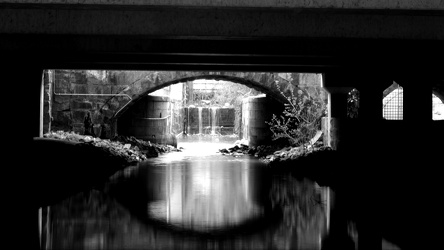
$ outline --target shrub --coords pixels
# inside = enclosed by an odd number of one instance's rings
[[[270,122],[266,122],[269,126],[273,134],[271,139],[276,140],[283,138],[287,140],[291,146],[306,146],[320,128],[321,123],[321,119],[326,113],[326,105],[322,97],[319,89],[315,89],[314,93],[310,93],[309,91],[302,89],[297,90],[296,94],[292,89],[286,96],[280,88],[278,82],[275,83],[280,92],[288,101],[285,105],[284,111],[279,115],[273,114],[272,120]]]

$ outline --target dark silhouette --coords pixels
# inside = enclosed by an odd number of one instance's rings
[[[84,130],[84,135],[88,135],[95,136],[93,129],[93,125],[92,120],[90,113],[91,112],[87,112],[85,117],[84,120],[84,126],[85,132]]]
[[[109,121],[108,117],[104,117],[103,121],[101,125],[101,129],[100,136],[101,139],[107,139],[107,128]]]

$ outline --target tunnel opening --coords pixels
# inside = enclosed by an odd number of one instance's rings
[[[192,80],[182,80],[164,87],[155,91],[143,94],[144,97],[139,99],[117,119],[118,134],[133,135],[139,138],[156,142],[165,134],[170,134],[170,138],[175,137],[179,144],[185,142],[223,141],[232,143],[242,137],[242,100],[250,96],[256,96],[262,92],[241,84],[229,81],[208,79],[203,77]],[[152,133],[136,136],[134,129],[138,121],[134,121],[134,117],[145,120],[147,124],[139,129]]]
[[[119,121],[128,120],[132,122],[133,114],[137,114],[138,105],[145,103],[145,109],[149,104],[145,98],[151,94],[151,98],[161,98],[157,101],[165,101],[165,94],[161,93],[165,87],[177,86],[183,82],[196,81],[213,81],[218,83],[224,81],[251,87],[257,91],[264,93],[278,103],[284,103],[289,100],[282,96],[282,92],[291,93],[299,93],[299,89],[308,95],[317,91],[321,86],[309,86],[312,79],[315,83],[319,74],[254,72],[220,72],[149,71],[149,73],[138,71],[76,70],[46,70],[44,74],[44,94],[43,117],[45,130],[50,131],[55,128],[67,131],[73,131],[83,136],[87,136],[89,142],[95,142],[97,137],[106,140],[120,133],[118,127],[125,127]],[[326,87],[328,94],[330,107],[322,122],[322,135],[316,139],[325,145],[337,147],[335,151],[359,153],[355,156],[351,155],[346,162],[348,168],[354,168],[353,160],[362,155],[357,148],[341,148],[342,144],[334,145],[332,138],[336,137],[340,143],[346,142],[353,147],[357,145],[368,149],[363,138],[370,138],[364,132],[374,135],[378,138],[382,137],[384,131],[376,129],[373,133],[373,127],[368,123],[370,117],[386,120],[392,119],[385,115],[384,107],[389,106],[390,102],[384,102],[383,97],[396,96],[389,100],[396,100],[397,104],[405,102],[398,99],[405,91],[398,85],[391,86],[385,91],[380,90],[377,95],[380,99],[375,96],[369,99],[369,88],[362,84],[350,84],[346,82],[346,87],[336,87],[333,80],[331,85]],[[194,103],[187,105],[187,109],[196,108],[195,113],[199,116],[199,107],[202,124],[198,120],[193,132],[187,127],[186,134],[208,135],[213,139],[215,134],[223,132],[217,128],[217,119],[213,119],[213,115],[217,117],[217,112],[211,112],[217,108],[221,109],[225,106],[224,102],[212,102],[213,93],[206,86],[193,99]],[[339,185],[340,192],[348,195],[346,199],[351,199],[358,194],[347,189],[337,182],[318,173],[330,173],[341,181],[343,177],[326,169],[329,162],[320,160],[322,167],[320,171],[315,167],[309,171],[299,169],[297,174],[292,173],[292,177],[310,176],[326,186],[336,185],[335,190]],[[212,184],[215,177],[208,173],[191,173],[195,177],[196,188],[207,194],[214,194],[214,185],[222,186],[221,182]],[[186,187],[194,185],[192,181],[184,181],[178,187],[170,188],[171,192],[162,198],[169,197],[175,192],[186,194]],[[284,158],[291,158],[291,151],[280,150],[270,153],[269,161]],[[151,116],[139,118],[164,119],[170,107],[165,109],[160,108]],[[439,91],[433,90],[433,114],[438,114],[441,103],[434,101],[441,96]],[[381,128],[388,127],[386,134],[410,123],[404,123],[390,124],[382,123]],[[83,239],[85,244],[97,244],[102,241],[99,235],[93,239]],[[268,193],[271,190],[280,190],[275,183],[264,182]],[[204,155],[209,147],[201,142],[197,149]],[[243,195],[242,202],[251,199],[251,195],[247,194],[245,192],[229,191]],[[289,83],[289,85],[282,85],[284,89],[271,89],[276,82]],[[346,216],[353,222],[358,219],[362,219],[353,212]],[[41,209],[42,224],[45,219],[50,208]],[[174,207],[178,200],[168,203],[157,203],[165,207]],[[252,124],[257,124],[256,117],[262,115],[252,112],[251,118]],[[294,197],[297,188],[292,188],[285,194],[290,197]],[[349,201],[345,201],[346,206],[351,206],[345,210],[350,212],[356,206]],[[290,182],[298,182],[300,188],[304,186],[298,179],[294,180],[290,179],[285,185],[294,185]],[[253,103],[264,96],[256,95],[247,99]],[[120,147],[132,150],[133,145],[128,141]],[[401,117],[399,110],[404,106],[398,105],[393,117]],[[399,132],[396,138],[405,142],[409,141]],[[164,123],[157,128],[163,128],[173,127],[171,123]],[[91,120],[88,129],[84,126],[88,116]],[[248,178],[244,176],[239,183],[249,183]],[[169,177],[179,174],[167,170]],[[318,195],[322,195],[317,191],[319,188],[312,189],[308,188]],[[158,218],[165,218],[166,214],[162,211]],[[287,211],[287,216],[300,216]],[[253,136],[262,133],[247,131]],[[312,242],[320,242],[318,238],[306,241]],[[178,134],[184,133],[184,129],[179,127]],[[347,133],[341,135],[338,131],[343,131],[349,129]],[[164,180],[174,180],[176,179],[163,176]],[[432,125],[440,121],[434,117]],[[381,145],[383,149],[390,149],[387,145]],[[171,159],[171,163],[184,158]],[[158,207],[152,206],[152,210],[159,211]],[[263,203],[263,197],[255,199]],[[257,209],[253,206],[251,211],[262,211]],[[387,81],[377,87],[386,86]],[[357,187],[364,184],[354,182]],[[202,119],[205,112],[208,119]],[[256,110],[264,110],[264,105]],[[235,158],[241,156],[233,152]],[[286,201],[279,200],[282,206]],[[123,198],[124,202],[133,203]],[[356,237],[357,232],[350,233]],[[301,87],[296,89],[293,83],[297,83],[296,87]],[[336,162],[344,162],[343,158]],[[213,237],[205,233],[206,237]],[[236,175],[234,172],[227,175]],[[357,231],[352,228],[348,231]],[[398,243],[400,239],[394,238]],[[390,84],[396,84],[392,80]],[[406,85],[407,89],[412,85]],[[402,149],[396,149],[400,153]],[[162,155],[156,152],[156,156]],[[383,163],[387,165],[391,161]],[[386,183],[386,187],[392,185]],[[360,202],[365,203],[364,198]],[[135,211],[136,215],[141,211]],[[371,109],[372,105],[377,108]],[[202,120],[207,120],[205,124]],[[182,220],[187,217],[182,216]],[[300,242],[305,241],[300,238]],[[241,184],[247,186],[250,184]],[[292,244],[301,244],[293,242]],[[246,103],[242,102],[242,106]],[[240,137],[236,139],[244,139]]]
[[[225,135],[229,137],[229,143],[243,139],[243,143],[255,145],[272,142],[271,133],[266,123],[274,113],[279,115],[288,99],[284,94],[303,93],[308,96],[322,91],[320,74],[251,72],[198,72],[75,70],[46,70],[44,80],[44,122],[46,132],[50,133],[55,129],[65,132],[61,134],[72,141],[75,136],[90,144],[101,143],[117,136],[133,137],[151,144],[171,144],[176,147],[184,136],[199,136],[197,148],[200,153],[194,165],[187,166],[187,157],[179,154],[159,156],[159,162],[146,160],[146,166],[130,167],[116,173],[104,189],[100,187],[71,197],[59,203],[40,209],[40,238],[43,249],[60,248],[64,246],[109,248],[118,246],[125,238],[112,238],[109,234],[123,234],[118,228],[129,221],[103,218],[103,213],[96,213],[97,209],[116,214],[126,214],[125,209],[144,223],[132,223],[130,227],[136,244],[155,229],[165,237],[173,239],[179,235],[186,245],[193,246],[196,237],[237,247],[247,244],[256,249],[257,233],[261,230],[289,242],[284,244],[318,247],[327,224],[329,191],[308,180],[302,181],[292,178],[285,180],[270,178],[268,170],[249,155],[211,159],[216,151],[209,152],[208,138],[218,141]],[[287,200],[276,199],[280,193],[290,198],[293,206],[304,210],[283,210]],[[149,180],[141,184],[136,172],[148,172]],[[286,226],[280,225],[283,216],[299,220]],[[171,246],[156,236],[151,246]],[[129,140],[118,147],[132,153],[133,146]],[[79,238],[69,232],[83,233],[83,229],[90,232]],[[244,236],[239,239],[232,239],[230,235],[234,233]],[[277,244],[261,239],[259,245]],[[103,232],[102,223],[107,223],[109,231]],[[161,138],[166,134],[171,134],[176,139]],[[78,226],[71,223],[80,219]],[[139,188],[148,184],[148,190]],[[293,197],[301,197],[301,201],[296,201]],[[93,223],[94,216],[101,219]],[[296,232],[301,229],[306,230],[301,234]],[[309,212],[316,203],[314,212]],[[192,113],[197,116],[191,121]],[[146,123],[140,126],[140,119]],[[320,133],[316,140],[321,141]]]
[[[279,104],[285,103],[288,99],[282,97],[282,92],[293,92],[299,93],[299,89],[309,95],[319,90],[320,85],[310,85],[310,81],[315,81],[320,74],[252,72],[216,72],[152,71],[148,72],[140,71],[123,71],[89,70],[82,71],[76,70],[46,70],[45,74],[44,111],[45,130],[50,131],[54,128],[64,129],[94,138],[108,139],[117,134],[125,132],[125,122],[119,124],[119,120],[133,123],[134,116],[146,111],[150,105],[149,102],[170,102],[165,96],[165,87],[173,88],[190,81],[197,84],[207,81],[219,84],[223,81],[250,87],[258,91],[254,96],[247,98],[250,102],[256,102],[258,98],[269,97]],[[323,136],[316,139],[327,145],[333,145],[327,140],[338,135],[341,142],[348,140],[358,142],[360,138],[342,137],[336,131],[343,129],[343,124],[357,124],[371,135],[371,129],[368,125],[361,127],[368,120],[369,112],[369,102],[378,107],[378,118],[387,120],[403,118],[402,110],[404,102],[399,98],[403,96],[404,90],[392,80],[393,85],[383,91],[379,91],[382,101],[376,97],[370,101],[368,97],[369,88],[358,84],[345,87],[327,86],[330,101],[328,105],[342,108],[340,112],[335,110],[327,112],[321,128]],[[217,102],[213,100],[215,95],[212,91],[216,89],[221,90],[225,94],[230,93],[229,87],[214,88],[211,84],[205,83],[196,94],[191,103],[185,105],[187,109],[196,108],[193,112],[197,113],[196,123],[193,129],[184,126],[174,130],[173,122],[165,122],[171,112],[171,106],[164,108],[160,105],[156,104],[159,108],[152,114],[143,114],[140,118],[157,119],[165,121],[156,127],[163,129],[170,127],[174,135],[182,134],[195,135],[207,135],[214,139],[215,134],[223,134],[222,129],[217,127],[217,119],[212,118],[218,114],[215,110],[238,105],[234,104],[225,105],[224,101]],[[182,183],[178,185],[162,182],[153,188],[150,192],[154,190],[165,188],[164,183],[168,188],[168,195],[164,195],[161,199],[169,199],[169,203],[158,203],[152,204],[150,212],[152,216],[165,219],[168,213],[158,207],[175,209],[177,204],[181,204],[183,212],[186,207],[194,207],[186,204],[185,200],[178,201],[176,196],[180,193],[186,196],[191,191],[186,191],[187,187],[198,190],[203,194],[211,196],[215,191],[229,182],[215,182],[213,174],[205,171],[189,172],[176,172],[166,169],[162,180],[173,180]],[[320,197],[325,197],[325,192],[319,192],[321,188],[315,186],[307,187],[296,178],[294,179],[289,178],[284,184],[295,187],[282,191],[279,182],[264,182],[267,192],[273,190],[278,193],[283,192],[286,196],[293,197],[297,194],[307,194],[307,188],[311,194],[305,205]],[[255,182],[247,175],[239,174],[242,186],[242,191],[234,191],[237,187],[227,193],[240,193],[244,198],[239,198],[243,203],[247,200],[253,200],[263,205],[263,197],[253,198],[246,190],[250,182]],[[82,239],[83,243],[89,246],[97,245],[102,246],[106,245],[104,237],[99,234],[87,239]],[[326,180],[327,186],[333,183],[340,185],[320,175],[324,171],[328,162],[322,161],[322,170],[311,170],[312,179]],[[433,92],[433,114],[439,114],[442,103],[435,101],[440,97],[439,92]],[[297,212],[280,210],[288,216],[298,216],[302,213],[310,214],[310,212],[302,212],[302,208]],[[287,152],[281,150],[277,154],[270,154],[270,159],[288,156]],[[277,82],[291,83],[282,89],[271,89]],[[42,222],[48,219],[50,207],[41,211]],[[262,114],[252,112],[251,118],[253,125],[257,123],[256,118]],[[320,238],[306,240],[305,244],[319,244]],[[353,226],[346,228],[356,238],[358,234]],[[341,190],[348,195],[347,199],[352,199],[356,192]],[[195,176],[187,180],[178,179],[174,176],[184,176],[188,175]],[[348,218],[352,221],[358,219],[362,219],[351,212]],[[194,218],[181,215],[181,220],[188,220],[195,224]],[[203,152],[209,147],[200,141],[200,151]],[[355,205],[348,201],[344,203],[351,206],[346,211],[352,211]],[[359,152],[355,149],[347,150],[339,148],[341,152]],[[88,129],[84,123],[87,117],[91,119]],[[134,205],[132,201],[124,197],[120,200]],[[325,212],[324,203],[320,202],[320,211]],[[94,199],[107,199],[96,193]],[[227,216],[228,225],[233,222],[233,217]],[[306,228],[313,226],[312,221],[302,226]],[[274,200],[282,206],[287,201],[279,200]],[[171,158],[171,163],[184,160],[180,157],[175,160]],[[266,103],[256,110],[263,111],[267,105]],[[204,233],[205,237],[223,237]],[[294,176],[300,177],[306,174],[302,171]],[[253,205],[251,211],[262,211]],[[223,174],[236,176],[236,171]],[[348,162],[346,167],[354,166],[354,162]],[[161,227],[168,228],[168,224],[159,223]],[[299,239],[299,243],[295,242],[289,244],[302,244],[303,239]],[[208,198],[204,203],[211,208]],[[256,95],[260,92],[266,93],[266,96]],[[227,132],[235,131],[235,125]],[[178,220],[173,219],[168,214],[170,222]],[[345,178],[334,173],[338,179]],[[201,227],[200,231],[206,232],[205,227]],[[229,160],[225,159],[223,164],[228,164]],[[86,202],[85,197],[81,197],[82,202]],[[255,132],[248,131],[253,137]],[[133,147],[125,144],[121,147]],[[62,206],[71,206],[69,202]],[[355,144],[363,146],[364,142]],[[183,120],[179,118],[179,122],[183,124]],[[149,141],[149,137],[141,138]],[[66,214],[58,214],[62,216],[70,216]],[[146,100],[147,96],[154,99]],[[314,192],[318,198],[313,198]],[[394,100],[397,105],[390,103]],[[290,79],[297,79],[293,83]],[[239,134],[244,133],[241,128]],[[360,133],[361,138],[366,135]],[[406,140],[399,135],[399,139]],[[255,221],[248,221],[255,225]],[[244,139],[240,136],[235,139]],[[132,211],[136,214],[141,211]],[[305,235],[309,238],[314,235]],[[52,101],[56,106],[50,105]],[[433,117],[434,121],[440,120]],[[256,131],[256,136],[261,132]],[[286,233],[281,233],[280,238]],[[347,128],[356,129],[353,126]],[[171,169],[179,167],[175,165]],[[232,211],[238,211],[239,207]],[[354,182],[357,186],[362,185]],[[317,171],[319,174],[312,174]],[[271,205],[267,204],[266,209]],[[244,107],[245,102],[241,102]],[[118,129],[123,127],[123,131]],[[343,159],[337,161],[344,162]],[[224,199],[228,199],[226,194]],[[178,210],[173,213],[178,214]],[[62,244],[59,240],[58,245]],[[297,206],[302,204],[293,204]],[[215,215],[207,215],[211,217]]]
[[[235,135],[240,139],[246,139],[260,137],[253,145],[257,145],[270,139],[270,133],[264,123],[271,119],[270,114],[278,114],[282,112],[284,104],[289,102],[285,95],[295,92],[298,88],[305,89],[308,95],[319,92],[320,86],[319,74],[248,72],[193,72],[171,71],[117,71],[95,70],[46,70],[44,76],[45,87],[44,104],[44,131],[70,131],[83,135],[90,135],[104,139],[111,139],[119,135],[135,136],[136,138],[173,145],[176,135],[214,135],[218,134]],[[265,104],[252,108],[260,111],[251,113],[251,117],[242,116],[242,98],[256,95],[256,100],[244,101],[244,106],[264,100]],[[258,128],[252,132],[245,128],[250,119],[253,123],[252,128]],[[197,89],[192,88],[194,81]],[[257,96],[263,92],[265,96]],[[247,115],[250,110],[244,110]],[[90,124],[86,125],[86,119]]]

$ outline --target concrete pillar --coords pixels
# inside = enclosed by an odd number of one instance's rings
[[[383,105],[382,101],[383,97],[383,89],[377,86],[370,86],[366,85],[366,86],[359,87],[359,119],[370,121],[380,121],[383,117]]]
[[[322,87],[328,92],[328,117],[324,118],[324,142],[335,150],[342,154],[346,151],[347,145],[346,147],[347,142],[345,138],[346,134],[347,104],[347,100],[348,94],[352,88],[348,86],[349,80],[346,73],[336,73],[334,74],[324,74],[323,77]],[[354,249],[353,243],[347,232],[347,212],[346,201],[347,203],[346,193],[340,184],[335,186],[335,197],[330,216],[330,227],[328,235],[322,240],[322,250],[337,249]],[[344,168],[342,162],[339,168]],[[341,181],[337,179],[332,181],[336,181],[340,183]],[[341,178],[343,177],[337,176],[336,178]]]
[[[431,132],[432,118],[432,88],[430,84],[432,80],[425,78],[415,78],[417,77],[405,80],[401,80],[400,83],[403,88],[403,117],[405,124],[405,133],[408,134],[408,139],[410,144],[424,147],[431,142],[433,135]]]
[[[328,132],[331,142],[331,147],[339,152],[343,158],[338,167],[347,170],[343,173],[347,175],[347,184],[342,183],[340,179],[345,177],[341,175],[337,176],[336,199],[331,215],[331,227],[330,236],[325,240],[323,249],[354,249],[354,245],[348,235],[347,228],[347,220],[352,219],[357,223],[359,237],[358,244],[359,249],[381,249],[381,238],[379,232],[377,200],[379,192],[370,181],[378,181],[371,172],[366,170],[366,166],[361,162],[365,159],[367,163],[371,160],[368,156],[369,149],[377,143],[382,143],[373,137],[379,134],[380,122],[382,118],[382,105],[383,85],[382,81],[386,81],[386,77],[362,77],[370,74],[359,72],[342,72],[332,75],[326,75],[324,87],[329,93],[328,118],[330,120]],[[359,90],[360,98],[358,119],[347,119],[347,102],[348,94],[354,86]],[[372,169],[376,166],[371,164]]]
[[[347,100],[348,94],[351,88],[336,87],[324,87],[328,93],[328,114],[327,121],[323,124],[326,124],[325,128],[326,130],[324,136],[326,137],[327,145],[331,147],[335,150],[341,150],[341,147],[344,146],[343,135],[345,134],[341,130],[341,126],[345,126],[345,121],[347,117]]]
[[[383,117],[383,92],[385,87],[389,85],[393,81],[381,76],[381,78],[375,78],[372,80],[360,83],[363,85],[358,88],[359,92],[359,105],[357,134],[359,134],[359,140],[356,142],[363,151],[370,150],[369,152],[378,147],[384,139],[383,140],[384,133],[382,125]]]
[[[358,87],[359,95],[358,134],[359,139],[354,144],[357,149],[356,156],[368,162],[359,167],[365,174],[358,174],[355,188],[360,191],[355,193],[354,204],[355,202],[357,213],[356,219],[358,234],[358,250],[375,249],[381,249],[381,239],[379,217],[379,189],[374,187],[374,183],[379,181],[379,174],[382,169],[377,169],[380,165],[380,159],[378,155],[374,155],[375,149],[379,148],[384,141],[382,130],[383,107],[382,103],[384,86],[391,82],[382,76],[379,78],[373,78],[373,80],[362,82],[360,87]]]
[[[26,60],[31,59],[19,55],[15,57],[4,55],[0,72],[1,78],[3,107],[2,108],[2,139],[4,146],[2,153],[11,164],[6,164],[3,173],[3,177],[10,180],[4,182],[7,193],[2,199],[6,205],[4,213],[5,219],[3,226],[7,228],[5,238],[14,243],[17,247],[31,249],[39,248],[37,195],[33,192],[38,184],[38,167],[33,162],[34,151],[31,146],[32,138],[42,136],[43,120],[41,111],[43,103],[41,98],[43,93],[42,86],[42,71],[41,67],[26,64]],[[24,61],[16,62],[17,58]]]
[[[428,123],[432,122],[432,89],[430,85],[426,82],[425,83],[418,80],[419,81],[409,84],[403,85],[403,100],[404,104],[403,106],[404,120],[409,123],[421,124]]]

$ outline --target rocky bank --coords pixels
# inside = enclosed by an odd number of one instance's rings
[[[242,140],[235,142],[234,146],[228,148],[220,149],[219,152],[224,155],[230,155],[236,157],[244,155],[250,155],[259,158],[270,166],[279,162],[284,162],[298,159],[299,158],[307,157],[312,154],[315,154],[321,151],[331,150],[331,148],[324,146],[322,142],[318,141],[312,145],[307,147],[298,146],[300,147],[285,146],[278,144],[254,146],[249,146],[245,144]]]
[[[44,134],[44,138],[63,140],[80,143],[97,147],[103,150],[111,156],[123,159],[125,163],[124,165],[131,165],[148,159],[149,158],[156,157],[163,153],[175,151],[180,151],[180,150],[170,145],[164,145],[152,143],[148,141],[144,141],[131,136],[117,136],[110,140],[108,139],[102,139],[90,136],[81,135],[73,132],[56,131],[58,132],[51,132]]]

